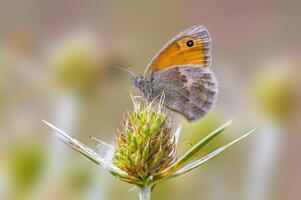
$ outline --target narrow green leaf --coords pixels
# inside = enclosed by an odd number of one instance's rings
[[[191,163],[180,169],[174,173],[167,177],[165,178],[169,178],[176,177],[183,174],[188,172],[196,168],[202,164],[206,162],[212,158],[216,156],[234,144],[243,139],[255,131],[257,129],[253,129],[242,136],[227,144],[219,148],[207,155],[202,158]]]
[[[59,139],[73,149],[77,151],[95,163],[104,167],[110,171],[116,173],[121,175],[119,176],[128,176],[127,173],[117,167],[111,163],[105,161],[104,158],[103,158],[93,150],[80,142],[74,138],[73,138],[53,125],[48,122],[44,120],[42,120],[45,124],[52,128],[57,134],[56,134],[58,138]]]
[[[160,179],[169,175],[181,168],[191,160],[201,149],[213,139],[225,130],[232,122],[232,120],[230,120],[228,121],[217,129],[212,132],[196,144],[181,157],[172,165],[166,169],[161,172],[160,172],[154,176],[154,179]]]
[[[67,134],[57,128],[48,122],[44,120],[42,120],[44,123],[56,131],[57,135],[58,138],[63,142],[86,157],[95,163],[101,165],[102,163],[101,158],[99,158],[99,155],[94,151],[86,146],[82,144],[77,140],[71,137]]]

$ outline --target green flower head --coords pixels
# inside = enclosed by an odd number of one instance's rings
[[[115,176],[122,180],[141,188],[140,193],[140,199],[149,199],[151,190],[155,185],[161,181],[182,175],[201,165],[217,155],[229,147],[254,131],[253,129],[239,138],[217,149],[211,153],[201,158],[197,158],[201,149],[222,132],[231,124],[231,120],[215,130],[204,138],[195,144],[183,155],[178,158],[176,156],[176,152],[178,137],[180,130],[180,125],[174,133],[172,127],[172,122],[169,117],[167,110],[163,107],[164,97],[157,102],[148,103],[145,101],[139,101],[133,98],[134,108],[132,112],[127,112],[121,123],[121,128],[117,130],[116,144],[110,145],[94,138],[99,144],[96,151],[91,149],[49,123],[44,121],[48,125],[55,130],[59,139],[97,164],[102,166]]]

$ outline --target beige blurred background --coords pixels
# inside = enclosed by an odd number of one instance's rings
[[[221,155],[185,176],[164,182],[154,189],[153,200],[175,199],[238,200],[294,200],[301,199],[301,137],[299,125],[301,115],[300,96],[301,50],[300,46],[301,24],[301,1],[258,1],[216,1],[170,0],[137,1],[132,0],[102,1],[54,0],[50,1],[34,0],[21,1],[9,0],[0,0],[0,200],[49,199],[63,200],[72,199],[98,200],[137,199],[137,190],[130,191],[131,186],[116,179],[102,169],[56,140],[51,130],[42,123],[40,119],[46,119],[89,146],[94,147],[98,144],[88,138],[94,136],[109,143],[113,143],[123,112],[132,108],[130,97],[131,88],[129,75],[119,70],[111,70],[111,66],[132,66],[137,72],[142,73],[153,55],[171,38],[186,28],[198,24],[206,26],[211,34],[213,42],[213,59],[212,68],[219,80],[220,88],[218,103],[206,119],[196,124],[189,124],[183,121],[184,126],[179,147],[183,151],[210,131],[232,117],[236,118],[234,125],[201,153],[204,154],[240,135],[252,128],[257,128],[257,132]]]

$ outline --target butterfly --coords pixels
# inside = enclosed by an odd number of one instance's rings
[[[149,101],[153,101],[163,93],[165,97],[164,101],[164,105],[171,110],[181,114],[189,121],[195,121],[204,117],[210,110],[216,101],[218,92],[218,84],[214,74],[210,69],[211,55],[211,39],[209,33],[205,27],[198,25],[189,28],[180,33],[171,40],[156,54],[147,67],[144,75],[137,75],[132,78],[133,87],[137,90]]]

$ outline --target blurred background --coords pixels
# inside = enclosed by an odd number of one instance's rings
[[[129,94],[131,90],[130,75],[110,66],[132,66],[136,72],[142,73],[153,55],[171,38],[186,28],[199,24],[208,28],[213,40],[213,61],[211,66],[220,83],[220,92],[218,101],[212,112],[201,122],[189,124],[182,119],[184,126],[179,145],[180,153],[188,149],[194,143],[230,118],[235,117],[234,125],[203,151],[203,155],[241,135],[252,128],[258,128],[254,134],[191,173],[162,183],[154,189],[153,200],[176,199],[237,200],[264,200],[301,199],[301,137],[299,124],[301,115],[300,64],[301,2],[296,0],[286,1],[259,0],[249,1],[170,0],[166,1],[155,0],[151,1],[123,0],[106,1],[100,0],[81,1],[77,0],[54,0],[50,1],[32,0],[23,1],[0,0],[0,200],[71,199],[100,200],[137,199],[137,190],[130,191],[131,186],[118,180],[101,168],[72,150],[55,138],[53,132],[40,121],[45,119],[91,147],[96,147],[97,143],[88,137],[93,136],[113,145],[124,111],[133,109]]]

